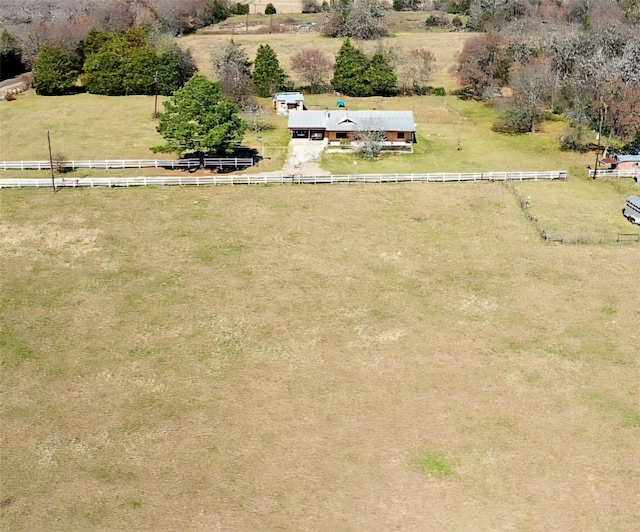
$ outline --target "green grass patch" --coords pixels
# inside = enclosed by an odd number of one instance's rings
[[[591,180],[586,175],[586,171],[574,168],[568,180],[564,182],[551,183],[547,186],[539,186],[539,183],[529,182],[518,183],[515,187],[520,198],[529,198],[529,213],[535,217],[539,226],[546,231],[555,239],[562,239],[569,243],[586,244],[615,243],[620,233],[639,233],[621,214],[627,196],[637,192],[637,186],[632,179],[620,179],[615,181],[603,180]]]
[[[243,252],[246,248],[246,244],[237,242],[228,242],[221,244],[211,245],[203,247],[196,251],[195,256],[199,261],[205,264],[210,264],[216,261],[233,257]]]
[[[155,130],[157,121],[153,119],[154,96],[131,96],[113,97],[84,94],[69,96],[52,97],[38,96],[31,90],[21,94],[14,102],[0,102],[0,160],[49,160],[46,130],[50,130],[52,153],[63,154],[66,160],[133,159],[141,158],[148,159],[162,158],[163,154],[154,154],[149,148],[162,143],[162,138]],[[77,174],[70,173],[71,178]]]
[[[608,395],[601,393],[594,393],[589,397],[592,402],[602,413],[621,424],[624,428],[640,428],[640,408],[635,404],[631,404],[627,401]]]
[[[361,99],[350,99],[350,109],[403,109],[412,110],[418,124],[417,141],[411,154],[384,154],[375,161],[367,161],[356,154],[323,153],[322,166],[335,174],[356,173],[401,173],[405,174],[416,173],[558,170],[585,168],[589,158],[583,155],[563,152],[559,149],[559,133],[555,124],[542,127],[540,132],[533,135],[507,135],[491,131],[491,125],[499,116],[493,107],[477,102],[459,100],[454,97],[418,96],[405,98],[383,99],[379,98]],[[310,102],[314,102],[316,97],[309,97]]]
[[[448,459],[442,454],[425,451],[412,458],[411,463],[412,469],[419,472],[433,477],[442,478],[448,477],[454,474],[453,467],[449,459]]]

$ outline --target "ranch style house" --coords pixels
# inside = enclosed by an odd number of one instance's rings
[[[416,140],[416,125],[412,111],[348,111],[344,109],[333,110],[289,111],[288,130],[293,139],[327,140],[330,146],[351,146],[356,147],[369,132],[381,133],[384,138],[383,145],[385,150],[411,151]]]

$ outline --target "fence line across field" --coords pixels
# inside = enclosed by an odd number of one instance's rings
[[[324,175],[305,176],[296,174],[292,175],[237,175],[223,174],[207,176],[190,175],[186,176],[130,177],[101,177],[67,178],[59,177],[54,179],[55,188],[72,187],[122,187],[155,186],[206,185],[257,185],[280,184],[362,184],[419,182],[432,183],[547,180],[567,180],[567,171],[544,171],[542,172],[504,172],[458,173],[396,174],[370,174]],[[25,188],[29,187],[44,188],[53,186],[51,179],[24,178],[0,179],[0,188]]]
[[[594,170],[589,170],[589,177],[592,178],[596,177],[597,178],[634,178],[638,181],[640,181],[640,168],[636,169],[613,170],[605,169],[600,169],[596,171]]]
[[[197,158],[156,160],[158,159],[136,160],[78,160],[53,162],[53,169],[115,169],[142,168],[183,169],[196,168],[201,166],[208,167],[232,167],[236,168],[254,166],[254,158],[231,157],[233,158],[206,158],[202,161]],[[0,170],[51,170],[51,162],[44,161],[0,161]]]

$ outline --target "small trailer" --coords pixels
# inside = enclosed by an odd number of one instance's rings
[[[632,224],[640,225],[640,197],[636,196],[629,196],[626,201],[625,207],[622,211],[623,216]]]

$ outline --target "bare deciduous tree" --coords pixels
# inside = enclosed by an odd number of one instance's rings
[[[420,87],[426,85],[431,78],[435,70],[435,57],[433,53],[423,48],[411,49],[408,53],[403,55],[399,66],[399,77],[401,82],[405,88]]]
[[[628,41],[625,46],[620,61],[620,78],[626,83],[636,87],[640,87],[640,37],[636,33],[635,37]]]
[[[388,36],[389,33],[388,28],[389,27],[388,14],[390,10],[389,5],[381,0],[355,0],[348,21],[349,32],[352,37],[364,40],[370,40]]]
[[[382,125],[378,120],[371,120],[361,123],[359,128],[355,134],[355,140],[357,143],[357,153],[368,160],[376,159],[380,154],[384,146],[386,139]]]
[[[508,51],[508,41],[498,33],[491,33],[485,35],[474,37],[465,42],[463,49],[459,56],[458,63],[453,70],[463,88],[469,90],[474,97],[480,98],[486,88],[492,85],[505,85],[509,78],[509,70],[512,64],[513,60]]]
[[[292,70],[297,73],[304,82],[309,84],[310,88],[315,91],[328,84],[328,79],[333,70],[334,64],[330,56],[320,50],[314,49],[305,49],[292,57],[291,62]]]
[[[535,133],[536,126],[541,122],[550,102],[554,79],[548,64],[541,62],[527,64],[515,74],[513,79],[514,99],[512,103],[512,117],[520,122],[522,129],[526,129],[531,133]]]
[[[254,101],[254,102],[246,104],[243,108],[240,117],[248,123],[250,129],[255,132],[263,131],[266,127],[266,113],[264,107]]]
[[[256,92],[251,76],[251,64],[246,53],[241,45],[236,44],[232,39],[226,46],[215,50],[211,55],[211,59],[215,76],[221,84],[224,94],[230,97],[243,108],[252,103]]]
[[[363,40],[372,40],[389,35],[388,26],[389,28],[388,13],[390,9],[389,4],[381,0],[332,0],[324,28],[325,35],[338,38],[351,37]]]

